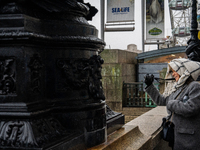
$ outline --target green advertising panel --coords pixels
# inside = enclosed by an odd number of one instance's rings
[[[164,33],[165,29],[164,28],[164,0],[146,0],[146,40],[156,40],[163,39],[165,37]]]

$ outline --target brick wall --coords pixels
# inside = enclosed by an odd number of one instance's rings
[[[152,109],[153,108],[135,107],[126,107],[122,108],[122,91],[123,81],[126,82],[135,82],[136,80],[136,70],[137,60],[136,58],[138,53],[134,52],[127,51],[123,50],[114,49],[110,50],[105,50],[101,53],[101,57],[104,59],[104,63],[102,66],[102,82],[104,93],[106,97],[106,102],[109,107],[114,111],[120,112],[125,115],[125,121],[126,123],[134,119],[148,111]]]

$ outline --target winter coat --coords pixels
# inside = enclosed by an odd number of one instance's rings
[[[189,84],[190,85],[185,85],[181,87],[167,97],[162,96],[153,84],[146,88],[145,90],[150,96],[153,101],[158,105],[163,106],[167,106],[167,109],[168,113],[173,112],[174,112],[172,120],[175,126],[175,133],[174,150],[200,150],[200,83],[194,81]],[[188,95],[188,99],[184,101],[183,100],[186,95]]]

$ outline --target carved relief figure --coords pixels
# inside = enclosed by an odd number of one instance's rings
[[[101,79],[102,79],[101,72],[102,67],[100,66],[102,65],[104,61],[103,60],[100,56],[95,55],[88,59],[73,59],[75,60],[59,59],[57,60],[57,64],[58,68],[62,71],[62,76],[58,84],[60,85],[56,88],[60,91],[64,91],[62,92],[69,90],[88,89],[90,96],[96,100],[105,100],[105,95],[104,97],[103,91]]]

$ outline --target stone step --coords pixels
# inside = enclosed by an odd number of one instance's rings
[[[125,125],[120,129],[111,134],[107,137],[107,141],[102,144],[99,145],[88,149],[89,150],[120,150],[125,148],[128,150],[145,150],[149,149],[151,142],[151,136],[150,136],[145,135],[140,131],[138,126],[130,125]]]

